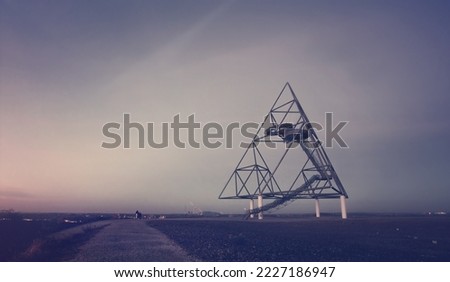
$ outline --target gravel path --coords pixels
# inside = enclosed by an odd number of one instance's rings
[[[111,261],[150,261],[154,262],[177,261],[193,261],[197,260],[191,257],[178,245],[169,239],[161,232],[148,226],[144,220],[113,220],[113,221],[104,222],[108,224],[86,243],[81,247],[79,252],[72,261],[100,261],[104,262]]]

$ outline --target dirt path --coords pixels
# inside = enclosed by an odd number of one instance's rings
[[[177,261],[195,261],[195,259],[188,256],[186,252],[179,246],[168,238],[161,232],[148,226],[144,220],[114,220],[105,222],[107,225],[92,238],[80,248],[80,252],[76,256],[73,261],[100,261],[104,262],[111,261],[150,261],[154,262]]]

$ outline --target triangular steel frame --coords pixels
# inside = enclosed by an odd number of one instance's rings
[[[255,199],[259,196],[265,199],[275,200],[260,208],[252,210],[251,213],[282,207],[293,200],[302,198],[311,199],[338,198],[342,196],[348,199],[348,195],[343,186],[314,129],[305,113],[288,81],[284,86],[254,137],[219,195],[219,199]],[[302,167],[299,167],[299,171],[295,179],[289,187],[280,187],[275,177],[278,169],[288,153],[294,150],[302,150],[307,155],[307,160]],[[282,142],[286,144],[284,151],[277,165],[271,170],[267,164],[258,146],[264,142]],[[248,187],[247,183],[251,177],[256,177],[255,187]],[[243,164],[244,158],[253,158],[252,164]],[[289,114],[295,117],[293,122],[285,123]],[[234,193],[224,194],[234,187]]]

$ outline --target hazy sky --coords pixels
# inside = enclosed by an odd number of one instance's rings
[[[450,3],[445,1],[83,1],[10,1],[0,0],[0,209],[9,208],[25,211],[118,212],[183,212],[194,205],[199,209],[242,213],[247,201],[216,199],[244,150],[239,148],[225,149],[136,148],[137,142],[129,149],[103,149],[100,144],[111,141],[102,135],[102,126],[110,121],[122,123],[123,113],[129,113],[134,122],[170,122],[178,113],[183,121],[194,112],[196,120],[203,123],[214,121],[225,125],[234,122],[261,121],[284,84],[289,80],[311,121],[323,122],[325,112],[333,112],[335,120],[350,121],[341,134],[351,148],[342,150],[336,146],[327,151],[349,195],[348,211],[407,212],[448,210],[450,206],[450,185],[446,176],[450,173],[450,117],[448,108],[450,104]],[[284,212],[313,212],[313,202],[306,200],[293,202]],[[329,200],[322,204],[324,211],[339,211],[338,201]],[[236,142],[243,138],[235,133]]]

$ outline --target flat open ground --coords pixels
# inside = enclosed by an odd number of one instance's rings
[[[450,261],[450,217],[417,216],[413,217],[368,217],[352,218],[345,220],[338,218],[328,218],[272,219],[268,218],[261,221],[217,220],[178,220],[150,221],[149,225],[161,231],[181,246],[189,253],[205,261]]]
[[[211,219],[204,218],[190,219],[139,220],[129,219],[98,221],[59,231],[49,235],[40,245],[34,241],[25,254],[32,254],[21,259],[36,261],[44,260],[49,261],[446,261],[450,261],[450,216],[379,216],[355,217],[345,220],[331,216],[317,219],[313,217],[289,218],[266,218],[262,221],[254,220],[245,221],[239,218],[228,218],[224,217]]]

